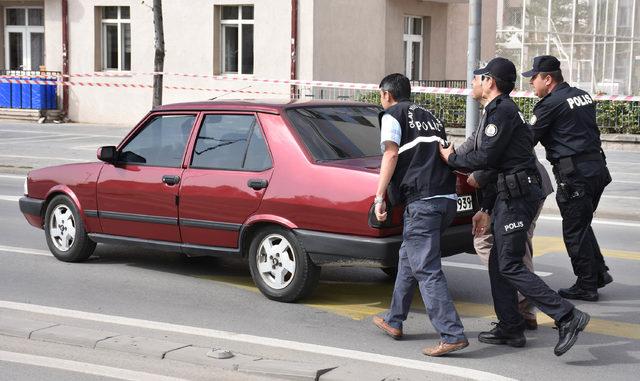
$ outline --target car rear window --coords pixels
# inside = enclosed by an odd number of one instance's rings
[[[334,106],[332,107],[321,107],[297,108],[288,110],[287,117],[316,161],[326,161],[357,158],[380,155],[380,134],[378,114],[382,109],[372,106]]]

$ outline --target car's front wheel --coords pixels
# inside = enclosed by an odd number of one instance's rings
[[[302,246],[291,231],[275,226],[270,226],[260,230],[254,235],[250,245],[248,256],[252,278],[257,286],[264,295],[270,299],[285,302],[293,302],[308,295],[315,287],[318,281],[321,269],[312,262]]]
[[[62,195],[58,195],[51,200],[46,210],[44,227],[47,244],[53,255],[59,260],[66,262],[76,262],[85,260],[91,256],[96,246],[95,242],[91,241],[86,233],[83,222],[75,205],[69,197]]]

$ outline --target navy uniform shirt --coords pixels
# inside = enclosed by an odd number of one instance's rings
[[[510,174],[524,170],[531,173],[537,172],[533,150],[533,140],[531,132],[517,106],[508,94],[501,94],[490,102],[485,108],[485,120],[477,134],[482,134],[479,149],[462,154],[451,153],[448,160],[449,165],[456,168],[465,168],[470,170],[493,169],[500,173]]]
[[[534,137],[534,145],[540,142],[546,149],[546,157],[552,164],[557,162],[560,158],[584,154],[597,153],[601,151],[600,133],[596,121],[596,115],[595,102],[587,92],[563,83],[557,85],[554,90],[541,99],[535,106],[530,122]]]

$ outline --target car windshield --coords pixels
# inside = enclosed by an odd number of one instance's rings
[[[330,107],[295,108],[288,111],[287,116],[298,133],[307,148],[316,161],[326,161],[367,157],[380,155],[380,134],[378,114],[382,109],[372,106],[334,106]]]

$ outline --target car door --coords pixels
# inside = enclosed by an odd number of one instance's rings
[[[184,174],[180,191],[180,228],[183,244],[202,245],[224,248],[237,248],[240,229],[247,218],[257,210],[270,180],[272,172],[272,159],[257,117],[254,113],[209,113],[203,117],[194,146],[190,163]]]
[[[105,164],[98,179],[97,190],[98,213],[104,234],[174,242],[181,242],[178,224],[177,198],[183,169],[184,154],[197,114],[184,114],[158,113],[151,114],[134,134],[126,139],[117,150],[117,156],[115,164]]]

